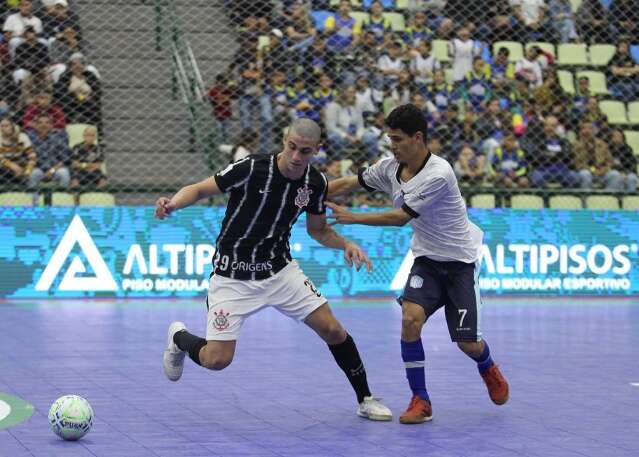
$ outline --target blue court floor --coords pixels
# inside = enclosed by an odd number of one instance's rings
[[[182,319],[193,332],[204,333],[205,311],[202,300],[0,302],[0,393],[19,397],[36,407],[28,421],[0,430],[0,457],[70,457],[81,456],[130,457],[266,456],[495,457],[528,456],[551,457],[638,457],[639,449],[639,299],[499,299],[487,297],[483,315],[484,335],[511,386],[510,400],[504,407],[491,404],[474,364],[450,342],[441,312],[429,321],[423,334],[426,356],[426,378],[434,409],[433,423],[405,426],[396,421],[410,399],[399,348],[400,308],[390,300],[332,301],[335,313],[357,341],[374,395],[382,397],[395,414],[394,422],[371,422],[355,416],[355,395],[324,344],[309,329],[269,309],[249,318],[240,339],[234,363],[223,372],[209,372],[187,360],[184,375],[176,384],[164,379],[161,363],[168,323]],[[90,401],[96,414],[93,430],[79,442],[63,442],[48,429],[47,410],[56,397],[70,393],[82,395]]]

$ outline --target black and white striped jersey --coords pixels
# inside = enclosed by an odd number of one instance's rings
[[[291,259],[289,240],[292,226],[304,210],[312,214],[324,214],[326,196],[328,185],[325,176],[309,164],[304,175],[298,180],[290,180],[284,176],[277,167],[277,155],[252,155],[229,165],[213,177],[221,191],[231,193],[220,232],[216,242],[216,252],[214,260],[214,273],[225,277],[256,280],[268,278],[284,268]]]

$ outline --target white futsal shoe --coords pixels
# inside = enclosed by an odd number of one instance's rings
[[[179,331],[186,330],[185,324],[176,320],[168,327],[168,337],[167,346],[164,352],[163,359],[163,365],[164,371],[168,379],[172,381],[175,381],[179,380],[183,372],[184,362],[186,352],[179,349],[173,340],[173,336]]]
[[[392,414],[391,410],[380,402],[379,399],[370,396],[364,398],[364,400],[360,403],[357,411],[357,415],[375,421],[392,421]]]

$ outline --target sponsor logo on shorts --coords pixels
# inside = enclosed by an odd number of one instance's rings
[[[305,206],[307,206],[310,200],[310,195],[314,191],[310,190],[306,184],[305,186],[297,190],[297,195],[294,202],[297,207],[302,208]]]
[[[423,278],[417,275],[413,275],[410,279],[409,286],[417,289],[422,287],[423,285]]]
[[[226,314],[221,308],[219,312],[214,312],[214,313],[216,317],[213,322],[215,329],[220,330],[224,330],[228,328],[229,324],[228,317],[230,313],[226,312]]]

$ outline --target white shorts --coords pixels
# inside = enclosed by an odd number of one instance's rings
[[[266,306],[272,306],[285,315],[299,321],[304,319],[327,301],[315,287],[302,271],[295,259],[273,276],[263,280],[237,280],[214,274],[211,279],[208,295],[208,308],[206,339],[211,340],[226,341],[237,340],[240,330],[245,318]]]

